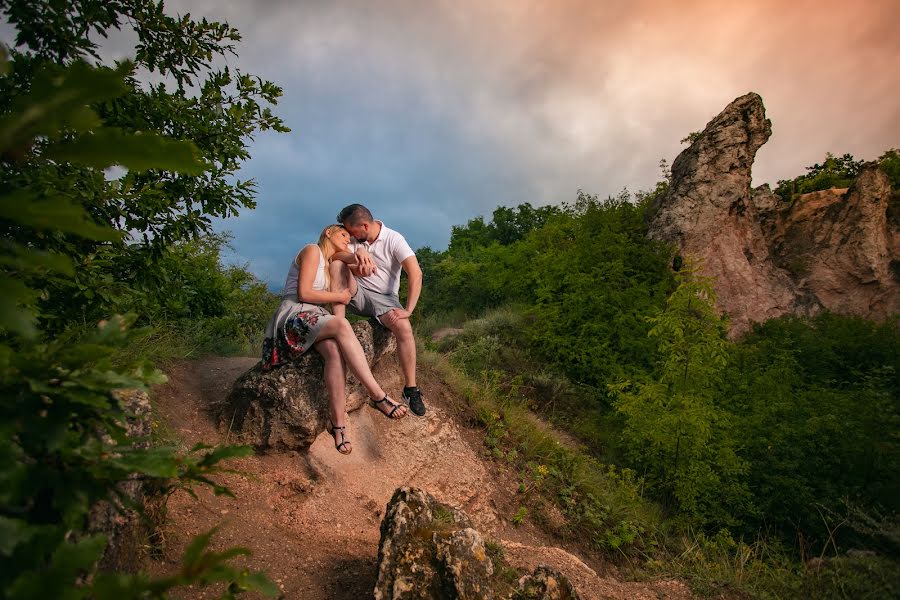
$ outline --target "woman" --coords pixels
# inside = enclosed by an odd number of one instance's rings
[[[282,303],[268,324],[263,345],[263,369],[267,370],[299,356],[313,346],[325,360],[324,379],[330,403],[331,431],[337,451],[349,455],[353,448],[346,434],[345,415],[345,363],[366,389],[375,406],[390,418],[400,419],[406,416],[406,407],[391,400],[373,377],[363,350],[348,321],[342,317],[336,317],[325,309],[326,304],[348,304],[351,298],[349,290],[335,292],[330,289],[329,264],[337,259],[351,266],[356,264],[356,256],[348,251],[349,234],[340,224],[327,226],[321,234],[318,243],[305,246],[293,261],[282,294]]]

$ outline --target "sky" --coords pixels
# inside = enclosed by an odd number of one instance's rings
[[[660,178],[659,159],[671,162],[684,147],[679,140],[700,129],[735,98],[753,90],[761,95],[773,125],[772,139],[758,152],[753,174],[754,186],[796,176],[831,152],[869,160],[900,144],[900,37],[900,0],[743,0],[590,0],[321,0],[169,0],[166,11],[229,22],[244,36],[228,65],[276,82],[285,92],[274,111],[292,128],[291,134],[257,133],[240,176],[258,182],[257,208],[215,225],[234,234],[231,259],[278,288],[297,249],[312,241],[346,203],[365,203],[376,217],[406,236],[412,247],[446,248],[452,228],[482,214],[488,220],[496,206],[573,202],[579,190],[602,196],[651,188]]]

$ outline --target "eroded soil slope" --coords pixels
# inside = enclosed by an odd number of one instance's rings
[[[513,472],[483,457],[482,434],[457,421],[449,392],[440,382],[421,382],[429,410],[425,417],[390,421],[368,405],[349,415],[349,431],[354,451],[347,457],[336,452],[331,436],[323,432],[306,454],[287,453],[256,456],[232,462],[243,474],[220,476],[238,498],[216,497],[208,490],[198,489],[199,502],[178,491],[169,500],[167,521],[163,528],[164,556],[150,565],[150,571],[158,576],[174,569],[190,537],[219,525],[215,547],[244,546],[254,551],[247,563],[251,568],[265,570],[290,599],[370,599],[375,582],[379,527],[385,506],[396,488],[405,485],[423,488],[443,502],[460,507],[470,515],[486,538],[502,542],[511,565],[530,569],[543,562],[568,575],[585,598],[690,598],[687,588],[679,582],[628,583],[616,580],[611,569],[594,560],[579,558],[531,524],[513,527],[509,520],[518,508],[515,492],[518,483]],[[227,394],[233,381],[256,362],[251,358],[215,358],[179,363],[166,370],[170,381],[152,391],[160,426],[187,448],[198,442],[219,443],[227,441],[227,432],[218,431],[205,411],[211,400]],[[397,395],[402,385],[392,356],[376,366],[375,373],[384,388]],[[180,597],[203,598],[203,590],[185,590]]]

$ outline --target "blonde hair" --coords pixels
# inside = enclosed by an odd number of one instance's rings
[[[317,244],[322,254],[325,259],[326,265],[324,272],[326,283],[326,288],[330,288],[330,270],[328,266],[334,253],[334,248],[327,243],[329,236],[337,230],[346,230],[342,224],[332,224],[325,227],[320,234]],[[300,259],[301,251],[295,258],[295,263],[300,267]]]

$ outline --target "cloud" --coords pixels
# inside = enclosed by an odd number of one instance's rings
[[[603,196],[623,189],[650,189],[659,177],[658,159],[672,160],[684,148],[678,140],[701,128],[736,97],[754,90],[762,95],[773,123],[773,137],[759,152],[753,180],[759,184],[797,175],[830,151],[870,159],[900,142],[900,112],[895,97],[900,85],[900,38],[893,29],[900,20],[900,3],[890,0],[849,3],[844,0],[761,0],[739,3],[716,0],[560,0],[542,3],[513,0],[378,0],[221,2],[217,0],[167,1],[167,10],[229,21],[244,38],[229,65],[277,82],[285,91],[276,111],[294,131],[288,135],[260,134],[250,148],[252,156],[240,175],[258,180],[259,208],[220,225],[234,232],[236,250],[258,270],[287,261],[349,202],[363,202],[417,246],[446,247],[451,226],[491,212],[498,205],[558,203],[573,200],[578,189]]]
[[[410,238],[411,244],[444,247],[451,227],[501,205],[556,203],[573,199],[577,188],[602,195],[652,187],[659,176],[658,159],[672,160],[683,148],[678,140],[703,127],[733,98],[753,90],[763,94],[776,134],[760,153],[754,178],[757,183],[793,176],[829,151],[871,158],[900,141],[900,119],[893,92],[900,88],[900,47],[889,26],[900,18],[897,4],[889,0],[851,6],[841,2],[759,2],[740,5],[710,1],[673,3],[654,2],[409,2],[265,3],[254,8],[231,4],[227,17],[246,34],[241,63],[284,84],[285,98],[279,110],[295,130],[288,142],[259,140],[253,154],[273,157],[266,165],[257,158],[246,169],[260,180],[262,222],[282,227],[289,207],[309,206],[304,216],[323,224],[344,202],[361,201]]]

